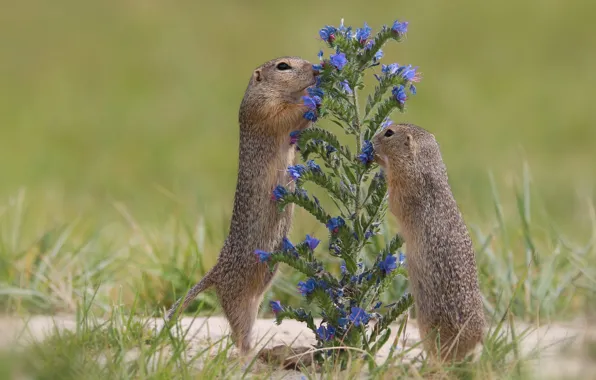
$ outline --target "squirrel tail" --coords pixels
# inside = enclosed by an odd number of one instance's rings
[[[174,316],[186,309],[187,306],[195,299],[198,294],[207,289],[215,284],[214,278],[213,269],[212,269],[196,284],[191,288],[184,298],[178,299],[174,305],[168,310],[166,320],[167,323],[171,321]],[[180,306],[181,302],[183,304]]]

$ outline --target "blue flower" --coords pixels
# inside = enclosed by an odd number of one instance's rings
[[[330,325],[326,327],[322,325],[316,330],[317,334],[321,340],[326,341],[332,340],[335,334],[335,328]]]
[[[347,272],[347,268],[345,262],[342,262],[340,266],[340,270],[342,274],[346,274]]]
[[[409,88],[411,93],[414,95],[416,95],[417,91],[415,86],[413,84],[409,86],[411,87]]]
[[[365,239],[367,239],[371,238],[374,234],[372,230],[369,230],[365,232]]]
[[[396,20],[393,24],[392,28],[390,29],[395,33],[397,33],[402,34],[407,32],[408,24],[410,23],[406,22],[400,22]]]
[[[344,25],[344,20],[343,17],[340,21],[340,24],[338,28],[338,31],[345,34],[350,32],[351,31],[351,27],[347,27],[347,29]]]
[[[272,193],[272,199],[276,201],[277,201],[284,197],[288,192],[286,188],[280,185],[276,186]]]
[[[345,92],[348,94],[352,94],[353,92],[349,85],[348,81],[346,80],[342,80],[340,83],[340,84]]]
[[[348,319],[344,317],[338,319],[338,326],[343,328],[347,325]]]
[[[385,65],[383,64],[381,69],[382,73],[388,76],[395,75],[393,74],[397,73],[400,67],[398,63],[391,63],[393,64]]]
[[[340,216],[332,218],[327,222],[326,226],[329,229],[331,233],[337,233],[341,227],[345,225],[345,221]]]
[[[303,117],[308,120],[314,122],[316,122],[318,118],[316,114],[313,110],[308,110],[308,111],[304,113]]]
[[[375,62],[380,60],[384,55],[383,51],[380,48],[375,54],[373,58],[373,62],[374,60]]]
[[[379,181],[384,179],[384,174],[383,170],[379,170],[375,175],[374,180]]]
[[[318,96],[302,96],[302,99],[304,103],[308,108],[312,110],[316,110],[321,103],[321,98]]]
[[[369,50],[373,48],[371,47],[373,47],[375,43],[374,40],[368,40],[365,45],[364,48],[364,49],[368,51]]]
[[[290,145],[293,145],[297,143],[300,133],[300,131],[294,131],[290,133]]]
[[[400,251],[398,257],[399,255],[398,261],[399,259],[399,264],[402,265],[405,263],[406,258],[405,254],[404,254],[401,252]]]
[[[336,150],[336,148],[329,144],[327,144],[325,148],[326,149],[326,153],[327,157],[329,157],[331,153],[335,152]]]
[[[382,272],[386,275],[397,268],[396,259],[397,261],[396,257],[392,255],[388,255],[386,258],[378,263],[378,266]]]
[[[320,242],[321,241],[307,234],[306,237],[305,242],[308,246],[311,251],[312,251],[317,247]]]
[[[320,59],[318,60],[322,60],[324,55],[323,50],[320,50],[318,54],[317,53],[317,57]]]
[[[381,129],[385,129],[386,128],[393,124],[393,121],[388,117],[386,117],[381,125]]]
[[[293,244],[291,242],[287,237],[284,237],[282,241],[282,250],[286,252],[289,251],[293,251],[295,248]]]
[[[347,80],[343,80],[340,82],[339,83],[344,91],[348,94],[352,94],[352,88],[351,90],[350,85]]]
[[[256,249],[254,252],[257,256],[260,262],[262,263],[268,261],[271,255],[271,254],[265,251]]]
[[[317,164],[312,160],[308,160],[306,163],[306,165],[310,171],[315,172],[321,172],[321,169],[319,165]]]
[[[347,64],[347,60],[345,54],[343,53],[337,53],[339,54],[331,55],[330,58],[330,63],[339,70],[340,70]]]
[[[383,302],[377,302],[377,303],[373,308],[373,310],[379,309],[381,307],[382,303]]]
[[[398,85],[400,86],[395,86],[392,91],[392,93],[397,101],[401,104],[403,105],[405,102],[407,98],[407,96],[403,85]]]
[[[356,38],[361,44],[365,42],[369,37],[372,30],[372,27],[371,29],[365,21],[363,28],[358,28],[356,31]]]
[[[270,306],[274,314],[276,314],[283,311],[283,308],[280,302],[281,301],[270,301]]]
[[[324,91],[319,87],[308,87],[307,90],[308,94],[312,97],[314,98],[315,97],[322,98],[324,94]]]
[[[363,309],[356,307],[352,307],[350,316],[348,317],[350,321],[352,321],[355,326],[359,326],[362,324],[364,325],[368,323],[370,317]]]
[[[314,96],[302,96],[303,101],[309,110],[308,111],[304,113],[303,117],[308,120],[314,122],[316,121],[318,117],[317,116],[316,111],[321,103],[321,97],[320,97],[316,95]]]
[[[368,164],[374,160],[374,149],[372,144],[370,141],[366,140],[362,149],[362,153],[358,155],[358,159],[364,164]]]
[[[298,284],[298,289],[301,294],[301,295],[306,296],[312,293],[315,289],[316,285],[317,285],[315,280],[311,278],[310,278],[305,282],[300,281]]]
[[[321,39],[327,42],[332,42],[335,38],[336,28],[332,26],[326,26],[319,31],[319,35]]]
[[[305,173],[306,169],[305,166],[298,164],[299,165],[289,166],[287,170],[290,176],[293,180],[296,180],[301,177],[301,175]]]
[[[321,64],[313,64],[312,66],[313,70],[317,71],[321,71],[323,68]]]
[[[417,67],[412,68],[411,65],[406,65],[408,66],[404,66],[400,67],[399,71],[400,76],[409,81],[412,81],[416,79],[416,75]]]
[[[330,250],[333,250],[334,253],[338,255],[342,252],[341,251],[338,245],[336,244],[331,244],[329,247]]]

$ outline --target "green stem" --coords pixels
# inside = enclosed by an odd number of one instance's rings
[[[355,85],[352,85],[353,91],[353,100],[355,115],[354,125],[356,129],[357,135],[357,152],[360,151],[362,144],[362,138],[360,118],[360,112],[359,107],[357,90]],[[359,223],[359,219],[361,207],[361,201],[360,203],[361,194],[361,190],[362,174],[359,169],[357,173],[357,186],[355,198],[355,224]],[[360,78],[358,77],[355,83],[359,83],[358,82]]]

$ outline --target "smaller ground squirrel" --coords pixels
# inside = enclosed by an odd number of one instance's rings
[[[281,248],[282,240],[289,232],[294,205],[287,205],[282,213],[278,211],[276,202],[272,198],[272,192],[277,185],[282,185],[293,191],[293,184],[287,173],[287,167],[295,163],[295,149],[290,140],[290,133],[310,126],[311,122],[303,117],[307,109],[302,100],[302,96],[307,95],[307,88],[315,84],[318,73],[308,61],[295,57],[283,57],[265,63],[254,71],[244,95],[239,112],[240,135],[238,176],[230,229],[216,264],[188,293],[183,300],[179,300],[169,309],[167,317],[168,323],[179,312],[185,309],[198,294],[214,285],[219,300],[232,331],[232,338],[243,355],[251,349],[250,336],[263,295],[269,286],[275,273],[269,270],[268,264],[259,262],[255,250],[275,251]]]
[[[446,168],[443,162],[438,143],[433,135],[420,127],[409,124],[390,125],[381,131],[372,139],[377,161],[385,170],[389,192],[389,208],[396,217],[400,231],[406,241],[408,275],[412,294],[415,302],[420,333],[426,350],[432,358],[437,359],[437,349],[436,342],[440,344],[441,361],[453,359],[460,361],[482,343],[485,324],[482,301],[478,283],[475,255],[469,234],[449,185]]]

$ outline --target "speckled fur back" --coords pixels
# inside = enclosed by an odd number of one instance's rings
[[[389,200],[391,211],[396,217],[406,243],[407,265],[411,291],[414,296],[421,335],[427,339],[425,346],[428,352],[434,356],[436,351],[433,341],[435,337],[433,331],[439,330],[442,358],[460,359],[482,342],[485,324],[481,295],[479,290],[474,249],[468,231],[448,183],[447,172],[437,143],[433,135],[421,128],[410,124],[402,124],[389,127],[375,136],[373,141],[379,164],[385,167],[389,188]]]
[[[283,57],[266,63],[254,71],[241,104],[239,114],[240,130],[238,175],[230,230],[215,266],[204,278],[189,291],[183,302],[179,301],[169,310],[168,318],[172,318],[182,302],[181,310],[204,289],[214,286],[226,317],[232,330],[232,338],[243,354],[250,350],[250,335],[264,293],[269,286],[275,273],[270,271],[267,264],[259,262],[254,252],[258,249],[272,251],[280,247],[283,238],[290,230],[293,206],[287,206],[282,213],[278,212],[276,203],[271,199],[272,190],[279,184],[292,188],[286,168],[295,162],[295,148],[290,145],[289,132],[306,128],[311,124],[303,116],[306,109],[301,100],[306,88],[314,84],[316,73],[309,62],[296,57]]]

